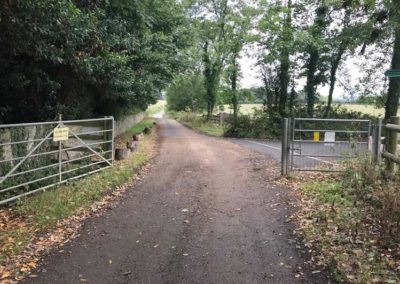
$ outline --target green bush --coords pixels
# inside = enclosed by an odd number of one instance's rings
[[[245,137],[252,138],[281,138],[281,130],[282,116],[274,110],[269,110],[255,110],[253,114],[247,115],[239,115],[237,118],[231,117],[226,121],[225,137],[236,137],[241,138]],[[329,118],[344,119],[371,119],[374,117],[355,111],[350,111],[344,107],[337,105],[331,109]],[[287,115],[287,117],[307,117],[307,112],[305,104],[304,106],[299,106],[294,109],[291,115]],[[325,107],[324,103],[315,106],[315,117],[320,118],[324,117]]]

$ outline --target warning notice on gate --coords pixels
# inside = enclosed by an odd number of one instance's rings
[[[313,135],[313,140],[316,141],[320,141],[320,132],[314,132]]]
[[[53,134],[53,141],[55,142],[59,141],[63,141],[68,140],[69,132],[69,128],[67,127],[58,127],[60,128],[55,128]]]

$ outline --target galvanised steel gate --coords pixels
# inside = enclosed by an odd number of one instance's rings
[[[327,119],[305,118],[294,118],[292,119],[284,119],[283,127],[282,154],[282,174],[284,175],[292,171],[341,171],[341,162],[346,159],[354,158],[371,150],[371,120],[342,119]]]
[[[61,184],[104,170],[112,165],[114,157],[114,117],[92,119],[61,121],[61,115],[59,121],[50,122],[15,124],[0,125],[0,205],[13,201],[19,198],[45,190],[56,185]]]

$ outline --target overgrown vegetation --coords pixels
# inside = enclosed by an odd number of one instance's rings
[[[298,115],[297,106],[306,104],[306,112],[301,111],[302,117],[337,117],[334,105],[335,90],[339,84],[347,97],[357,100],[385,106],[385,118],[396,115],[399,101],[400,85],[395,77],[385,81],[384,70],[399,68],[400,18],[398,1],[389,0],[369,1],[338,0],[332,1],[282,1],[278,0],[249,2],[220,0],[216,1],[193,0],[186,2],[194,43],[188,52],[190,56],[188,69],[176,78],[167,92],[169,106],[171,110],[178,111],[188,110],[196,112],[206,111],[209,119],[218,107],[228,103],[233,111],[234,121],[238,116],[238,104],[247,101],[239,83],[241,75],[239,60],[246,50],[258,61],[254,68],[258,68],[263,86],[249,90],[255,100],[263,103],[273,122],[278,116],[283,117]],[[356,69],[348,68],[347,61],[354,60],[361,62],[357,69],[360,74],[359,79],[350,76]],[[319,108],[322,101],[327,101],[322,112]],[[245,118],[240,118],[237,124],[244,124]],[[233,129],[230,133],[235,134],[243,131]]]
[[[146,117],[148,118],[143,119],[142,121],[126,131],[125,133],[121,135],[123,137],[128,140],[131,139],[132,135],[139,134],[143,132],[145,128],[152,128],[156,122],[154,118]]]
[[[158,100],[157,103],[149,106],[146,111],[146,114],[150,116],[157,114],[161,112],[165,112],[166,108],[166,101],[164,100]]]
[[[224,127],[220,125],[216,122],[211,121],[204,115],[200,115],[196,113],[188,112],[178,112],[168,111],[168,117],[173,118],[190,128],[197,130],[208,135],[217,136],[224,136]]]
[[[174,0],[146,0],[140,1],[122,0],[114,1],[56,0],[37,0],[33,1],[17,0],[15,1],[3,1],[0,5],[0,103],[0,123],[27,122],[49,120],[56,118],[58,113],[62,113],[64,119],[87,118],[95,116],[113,115],[116,117],[140,110],[145,110],[149,104],[154,103],[160,94],[177,72],[181,71],[185,65],[185,48],[189,45],[185,13],[182,5]]]
[[[302,210],[297,219],[300,223],[299,233],[304,235],[308,247],[322,265],[330,265],[336,270],[338,279],[354,283],[399,283],[400,279],[400,233],[400,200],[398,191],[400,182],[399,176],[388,179],[382,170],[374,165],[369,156],[365,156],[359,160],[346,163],[347,170],[339,175],[330,175],[314,176],[311,182],[298,177],[293,179],[301,189],[302,198],[301,203]]]
[[[22,252],[28,243],[39,234],[46,232],[54,227],[58,222],[75,214],[80,210],[85,210],[92,207],[93,202],[101,200],[107,193],[112,193],[115,189],[132,180],[133,174],[138,172],[149,160],[154,142],[155,134],[146,137],[141,143],[139,152],[132,154],[130,158],[124,161],[115,162],[113,167],[75,182],[70,183],[27,198],[23,198],[15,204],[8,208],[3,207],[0,211],[0,269],[10,265],[9,261],[16,255]],[[131,137],[131,134],[153,125],[154,119],[147,119],[125,132],[124,137]],[[12,269],[16,268],[14,262]],[[25,265],[25,269],[30,269]]]
[[[236,117],[232,115],[223,121],[221,126],[218,121],[209,120],[204,112],[199,112],[183,111],[179,112],[171,111],[167,112],[169,116],[190,127],[210,135],[219,136],[243,138],[257,138],[280,139],[281,135],[281,116],[276,111],[269,112],[265,107],[254,110],[250,113],[246,114],[240,114]],[[333,105],[331,109],[331,118],[348,119],[354,118],[361,119],[371,119],[375,117],[358,111],[348,110],[345,106]],[[305,105],[294,108],[293,116],[298,117],[303,117],[307,112],[307,107]],[[325,104],[316,104],[315,109],[316,115],[322,116],[326,109]]]

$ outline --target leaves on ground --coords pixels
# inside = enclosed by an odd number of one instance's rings
[[[34,215],[28,215],[18,211],[14,207],[0,210],[0,283],[8,284],[13,283],[26,277],[37,277],[37,275],[30,274],[39,264],[42,256],[57,247],[61,248],[64,245],[79,236],[79,231],[84,220],[90,217],[99,216],[112,207],[114,201],[118,200],[133,183],[139,182],[142,178],[150,169],[150,165],[146,164],[140,168],[139,172],[132,176],[132,171],[128,168],[124,170],[129,170],[130,181],[121,185],[116,186],[113,190],[106,191],[106,194],[97,201],[92,202],[89,206],[83,206],[77,209],[72,216],[58,220],[53,226],[49,227],[44,226],[38,222]],[[156,150],[153,138],[150,143],[149,152],[149,157],[155,154]],[[86,281],[83,277],[80,281]],[[46,216],[48,220],[51,217]]]
[[[400,244],[395,242],[389,246],[381,239],[384,234],[381,223],[376,214],[375,209],[364,204],[361,206],[358,202],[348,198],[343,191],[341,180],[341,176],[336,174],[308,173],[289,178],[279,179],[278,183],[288,185],[294,189],[298,197],[296,204],[298,212],[289,218],[297,223],[296,234],[304,239],[305,245],[312,256],[312,260],[316,265],[329,266],[336,272],[338,280],[353,283],[400,283]]]

